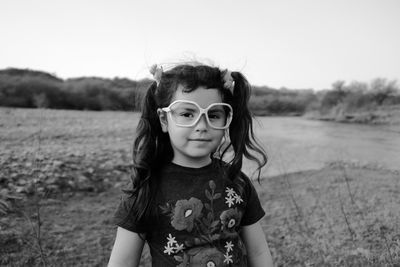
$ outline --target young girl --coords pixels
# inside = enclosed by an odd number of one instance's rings
[[[138,266],[144,243],[148,243],[152,258],[152,266],[203,266],[207,267],[222,266],[255,266],[264,267],[273,266],[270,253],[259,221],[265,215],[256,192],[249,178],[241,171],[243,156],[255,161],[258,165],[258,181],[260,177],[260,169],[267,163],[265,154],[254,138],[252,126],[252,119],[248,106],[250,91],[250,85],[241,73],[224,70],[204,65],[179,65],[170,70],[163,72],[162,68],[153,65],[151,72],[156,80],[151,86],[146,94],[133,151],[133,164],[132,187],[123,198],[115,214],[115,218],[118,228],[115,242],[109,261],[109,267],[120,266]],[[228,163],[221,159],[229,158]]]

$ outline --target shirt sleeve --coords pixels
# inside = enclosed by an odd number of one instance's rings
[[[129,195],[125,194],[121,197],[121,198],[120,202],[116,211],[113,217],[114,224],[127,230],[138,233],[145,233],[147,229],[145,226],[146,224],[138,222],[133,216],[131,213],[132,206],[135,204],[134,197],[130,197]]]
[[[247,202],[246,208],[243,216],[241,222],[241,226],[245,226],[253,224],[259,221],[265,214],[265,212],[261,205],[257,192],[254,186],[249,178],[244,174],[242,174],[242,178],[245,184],[244,189],[245,194]]]

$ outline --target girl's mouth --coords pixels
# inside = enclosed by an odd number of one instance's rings
[[[209,142],[212,140],[210,139],[206,139],[196,138],[194,139],[189,139],[189,141],[193,141],[204,142]]]

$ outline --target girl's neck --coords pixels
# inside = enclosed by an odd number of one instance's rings
[[[209,157],[204,159],[198,160],[199,159],[187,160],[189,159],[184,160],[173,158],[172,162],[177,165],[184,166],[182,167],[196,168],[200,168],[204,167],[208,165],[212,162],[212,159]]]

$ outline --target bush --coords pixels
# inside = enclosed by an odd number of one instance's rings
[[[254,114],[259,115],[302,115],[307,110],[309,106],[317,100],[316,96],[312,90],[290,90],[284,89],[278,90],[265,87],[253,87],[253,93],[250,99],[250,107]]]

